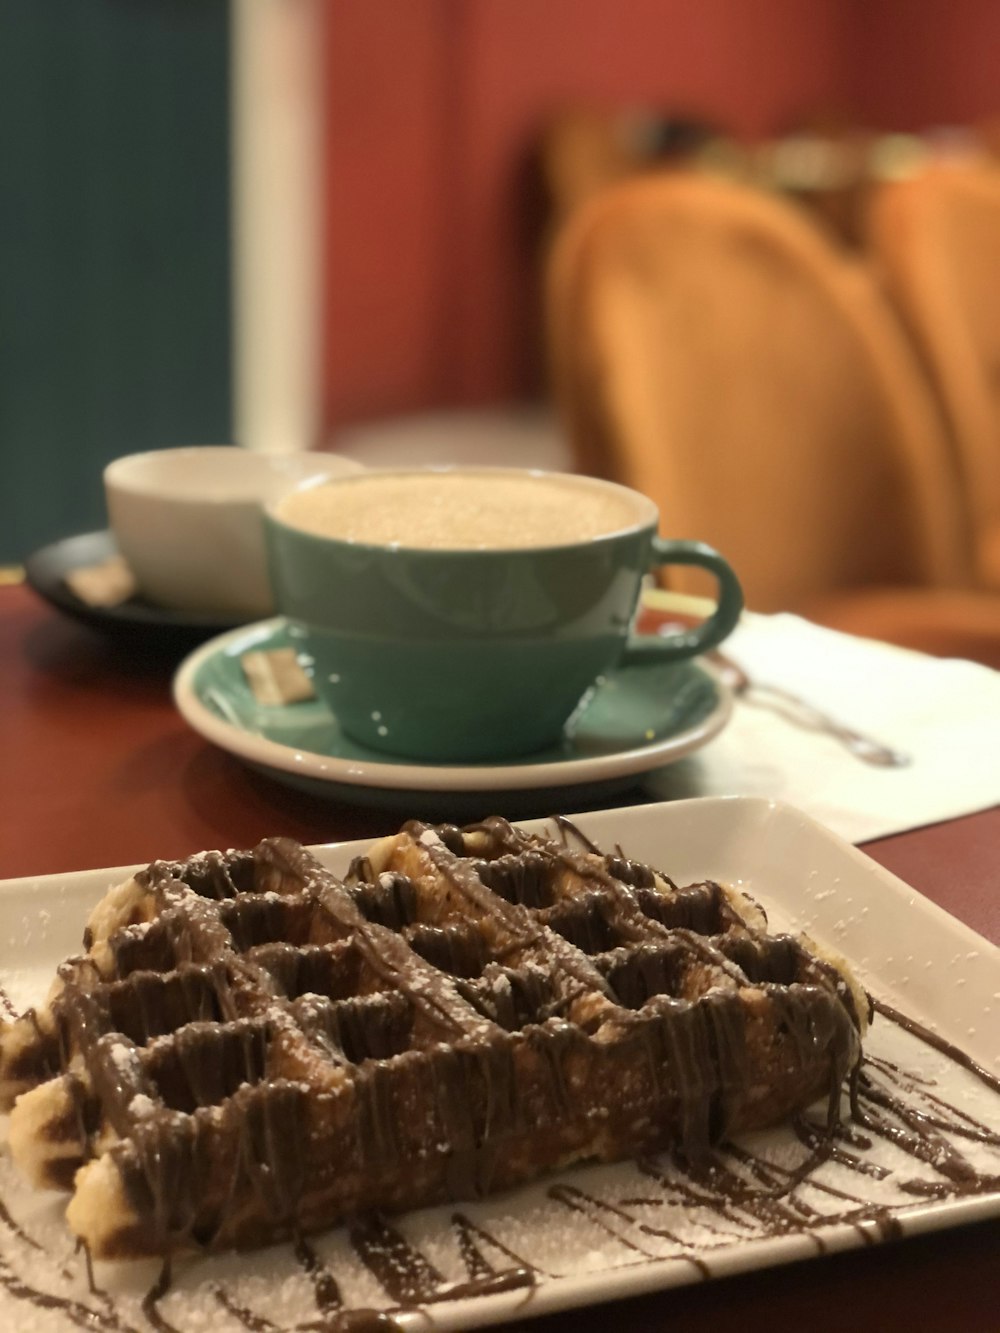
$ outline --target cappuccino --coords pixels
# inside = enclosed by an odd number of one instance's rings
[[[362,544],[432,550],[497,550],[557,547],[587,542],[650,522],[654,512],[652,504],[634,493],[580,477],[481,470],[372,474],[335,483],[312,486],[289,495],[275,508],[277,519],[306,533]]]
[[[731,632],[743,604],[739,584],[723,557],[701,542],[659,538],[657,506],[646,496],[613,483],[579,475],[510,468],[468,467],[371,472],[295,490],[264,511],[276,601],[316,691],[345,735],[374,752],[441,763],[496,762],[563,744],[565,724],[597,678],[626,662],[673,662],[707,650]],[[720,591],[718,608],[696,631],[667,637],[633,636],[632,627],[643,578],[659,566],[698,564],[716,576]]]

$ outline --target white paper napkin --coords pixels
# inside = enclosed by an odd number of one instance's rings
[[[747,615],[722,649],[755,680],[786,688],[844,724],[909,755],[913,761],[904,768],[880,768],[862,762],[833,737],[798,726],[771,707],[738,699],[730,725],[703,750],[651,776],[646,785],[660,799],[699,795],[763,795],[795,804],[853,843],[982,810],[1000,802],[1000,672],[967,661],[937,658],[822,628],[792,615]]]

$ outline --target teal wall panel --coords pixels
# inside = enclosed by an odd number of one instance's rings
[[[126,452],[181,443],[227,442],[231,435],[229,34],[227,0],[0,0],[0,563],[16,561],[46,542],[106,524],[100,476],[105,461]]]

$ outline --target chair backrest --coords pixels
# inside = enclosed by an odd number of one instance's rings
[[[943,408],[977,535],[977,564],[981,579],[1000,586],[1000,167],[992,164],[935,167],[913,178],[883,185],[872,200],[868,219],[871,251],[882,269],[886,288],[906,323]]]
[[[956,488],[932,400],[892,317],[864,265],[836,251],[793,206],[748,188],[702,176],[674,173],[616,185],[582,210],[559,235],[550,260],[547,294],[554,391],[580,470],[621,480],[649,494],[660,506],[664,534],[701,538],[719,547],[738,568],[751,606],[762,611],[796,607],[817,594],[885,584],[956,586],[968,576]]]
[[[579,206],[610,185],[648,171],[699,163],[726,174],[748,169],[745,150],[718,125],[698,117],[649,106],[605,106],[589,103],[568,103],[553,113],[543,126],[539,143],[539,161],[552,222],[558,226]]]

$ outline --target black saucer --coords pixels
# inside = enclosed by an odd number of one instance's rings
[[[70,537],[40,549],[24,561],[26,583],[40,596],[59,610],[98,631],[130,644],[140,644],[172,651],[185,650],[243,623],[242,619],[217,614],[176,611],[158,607],[137,596],[115,606],[92,606],[77,597],[65,581],[66,573],[98,563],[118,553],[112,534],[105,530]]]

